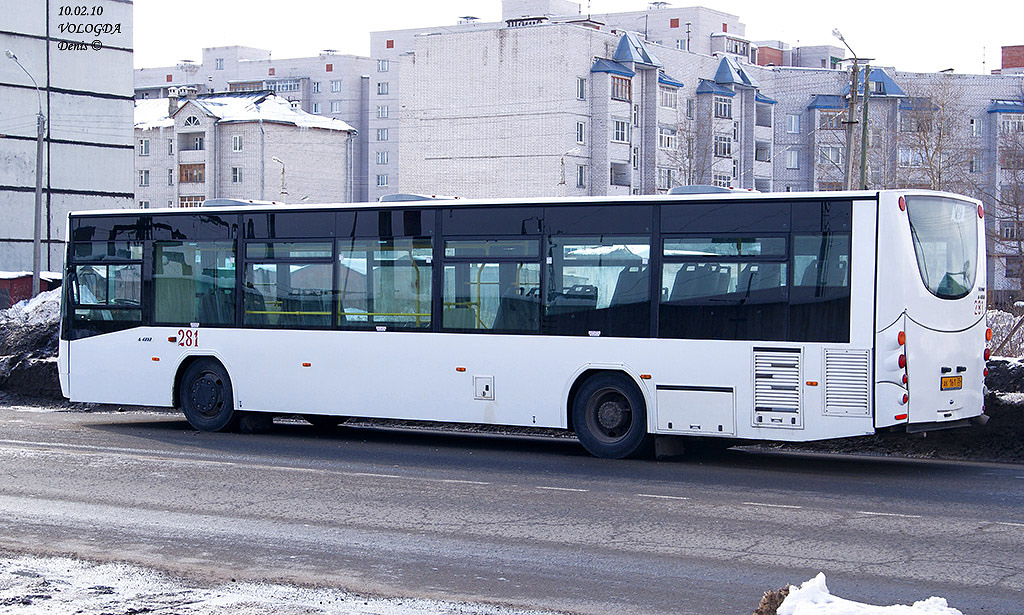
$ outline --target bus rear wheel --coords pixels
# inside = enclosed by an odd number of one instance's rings
[[[219,431],[233,429],[237,424],[239,416],[234,411],[231,381],[225,368],[216,360],[204,358],[197,360],[187,367],[182,377],[179,392],[179,400],[185,417],[194,428],[201,431]]]
[[[653,439],[647,431],[646,405],[643,396],[632,380],[624,374],[597,374],[584,382],[574,399],[572,417],[576,435],[587,451],[598,457],[616,459],[642,455],[650,450]]]

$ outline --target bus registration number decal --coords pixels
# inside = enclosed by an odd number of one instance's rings
[[[178,345],[181,347],[198,347],[198,330],[190,329],[179,329],[178,334]]]
[[[941,377],[940,390],[955,390],[962,389],[962,376],[950,376],[946,377]]]

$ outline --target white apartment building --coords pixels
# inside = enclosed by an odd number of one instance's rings
[[[41,270],[61,271],[64,257],[65,221],[70,210],[129,207],[132,202],[132,4],[117,0],[98,0],[90,3],[92,17],[61,15],[61,4],[34,0],[25,0],[3,9],[3,25],[0,29],[0,50],[10,50],[18,61],[0,56],[0,180],[0,271],[32,270],[36,175],[37,119],[40,109],[45,119],[44,130],[42,187]]]
[[[295,108],[286,100],[270,92],[239,92],[232,93],[136,100],[135,149],[135,201],[139,208],[200,206],[207,199],[228,198],[303,203],[351,201],[355,189],[352,169],[356,164],[354,129],[343,121],[310,114]]]
[[[200,94],[235,92],[272,91],[304,112],[342,120],[357,130],[353,153],[357,163],[354,167],[352,200],[366,201],[367,120],[369,76],[375,64],[367,57],[339,54],[332,50],[325,50],[316,57],[273,59],[269,50],[238,46],[203,48],[201,62],[185,61],[175,66],[135,69],[135,95],[136,99],[166,98],[169,92],[186,87]]]

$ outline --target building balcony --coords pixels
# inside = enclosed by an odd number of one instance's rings
[[[179,150],[178,155],[178,163],[206,163],[206,150]]]

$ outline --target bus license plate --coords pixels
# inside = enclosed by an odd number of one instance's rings
[[[948,377],[941,377],[941,383],[940,390],[949,390],[962,389],[962,376],[952,376]]]

